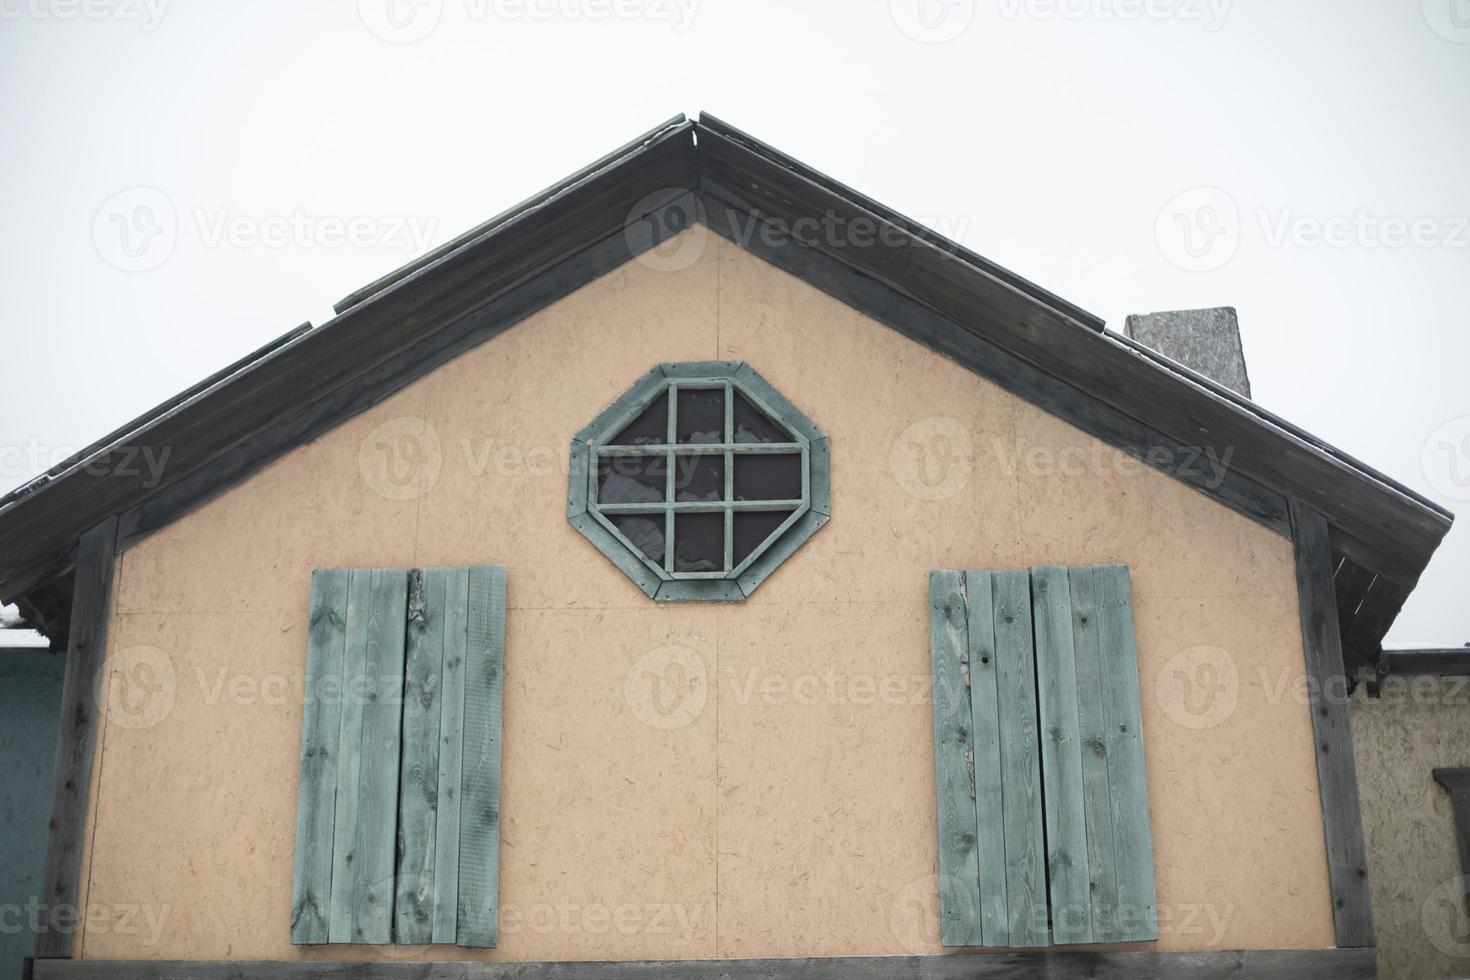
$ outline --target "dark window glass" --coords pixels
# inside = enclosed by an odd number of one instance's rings
[[[802,497],[801,456],[782,454],[748,454],[735,457],[734,485],[735,499],[740,500],[796,500]]]
[[[722,570],[724,557],[724,513],[680,513],[675,516],[675,532],[674,572],[709,572]]]
[[[635,445],[665,444],[667,440],[668,412],[668,396],[666,392],[652,402],[636,419],[610,440],[607,444],[620,446]]]
[[[662,456],[610,456],[602,458],[599,464],[599,502],[611,504],[628,503],[651,503],[664,501],[666,492],[667,458]]]
[[[677,442],[687,444],[699,444],[720,443],[724,441],[724,389],[679,389],[678,397]]]
[[[738,512],[733,517],[733,565],[737,566],[757,548],[791,515],[792,511],[778,511],[774,512]]]
[[[735,398],[734,413],[735,443],[765,443],[793,441],[791,435],[748,401],[743,395],[737,392]]]
[[[655,515],[608,515],[611,522],[633,545],[655,564],[663,566],[665,551],[665,517],[661,514]]]
[[[723,455],[683,455],[675,457],[675,501],[721,501],[724,497],[725,467]]]

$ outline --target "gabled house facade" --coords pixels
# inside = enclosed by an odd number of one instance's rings
[[[68,654],[34,977],[395,976],[717,977],[1248,976],[1371,977],[1376,944],[1345,690],[1366,667],[1453,518],[1440,508],[1213,381],[1109,330],[1095,317],[709,116],[672,120],[495,220],[341,302],[331,323],[295,330],[0,502],[0,593]],[[1207,726],[1191,700],[1220,660],[1271,685],[1245,685]],[[169,451],[157,486],[123,475],[122,454]],[[126,907],[157,928],[119,929],[84,910]]]

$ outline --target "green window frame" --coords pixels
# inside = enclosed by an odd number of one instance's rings
[[[651,597],[661,601],[743,601],[829,519],[829,439],[809,418],[744,362],[663,363],[646,373],[572,440],[568,516],[572,525]],[[697,404],[705,430],[686,430]]]

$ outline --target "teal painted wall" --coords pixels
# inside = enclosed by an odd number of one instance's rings
[[[30,908],[39,893],[46,842],[60,704],[64,657],[41,650],[34,652],[0,651],[0,771],[6,775],[0,782],[0,980],[21,977],[24,958],[32,953],[35,939]]]

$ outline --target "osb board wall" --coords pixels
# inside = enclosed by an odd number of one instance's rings
[[[442,368],[124,554],[111,641],[118,682],[104,741],[90,882],[92,902],[150,909],[157,928],[87,930],[82,949],[88,958],[401,958],[606,959],[939,953],[926,573],[933,569],[1127,562],[1133,569],[1162,948],[1326,947],[1333,937],[1290,544],[698,228],[656,256],[632,262]],[[292,948],[288,927],[309,576],[313,567],[467,565],[489,561],[509,567],[499,950]],[[832,521],[744,605],[654,605],[565,521],[565,467],[569,437],[656,362],[747,359],[832,436]]]
[[[1465,678],[1389,677],[1376,700],[1356,694],[1349,705],[1359,779],[1381,977],[1385,980],[1409,980],[1470,976],[1470,924],[1463,899],[1466,889],[1455,839],[1454,816],[1449,795],[1432,780],[1432,769],[1470,767],[1470,682]]]

